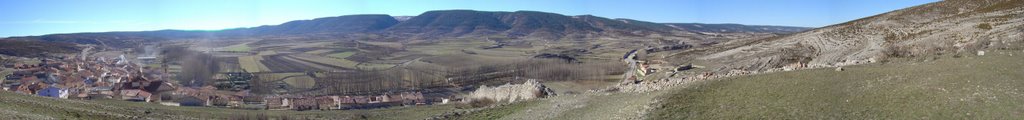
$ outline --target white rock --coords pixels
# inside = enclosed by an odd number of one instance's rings
[[[985,51],[978,51],[977,54],[979,56],[984,56],[985,55]]]
[[[834,70],[837,71],[844,71],[844,68],[842,67],[838,67]]]
[[[507,101],[511,103],[516,101],[532,99],[552,95],[555,93],[532,78],[526,82],[522,84],[508,84],[494,87],[490,87],[483,85],[478,89],[474,92],[470,93],[469,98],[474,99],[481,99],[486,98],[491,99],[497,101]]]

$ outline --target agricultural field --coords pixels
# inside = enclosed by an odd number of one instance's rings
[[[268,51],[262,51],[258,52],[257,56],[258,55],[262,56],[273,55],[278,54],[278,52],[270,50],[266,50]]]
[[[440,71],[477,67],[481,65],[496,65],[528,60],[534,55],[549,47],[570,46],[557,44],[547,45],[533,45],[529,42],[519,41],[500,47],[492,47],[498,42],[482,39],[461,38],[457,39],[430,40],[398,42],[341,40],[304,40],[284,39],[240,40],[216,43],[225,45],[222,50],[231,48],[235,51],[212,51],[208,53],[218,57],[218,61],[229,60],[225,62],[219,62],[219,72],[247,72],[254,73],[257,77],[257,82],[263,82],[271,86],[287,86],[272,88],[277,92],[286,92],[300,90],[310,90],[320,87],[331,87],[354,88],[340,91],[359,92],[367,92],[377,90],[385,90],[395,87],[422,85],[423,81],[438,80],[448,74]],[[368,76],[385,76],[378,78],[369,78],[382,81],[369,81],[348,79],[324,78],[320,76],[307,76],[302,74],[308,72],[356,72],[378,72]],[[428,76],[430,80],[418,80],[428,78],[401,77],[411,75]],[[367,89],[358,89],[366,86],[375,86],[379,88]],[[401,71],[401,73],[392,73],[396,71]],[[403,74],[397,76],[390,74]]]
[[[217,71],[222,73],[233,72],[245,72],[245,69],[242,68],[238,61],[237,57],[224,57],[224,59],[218,59],[218,62],[222,62],[218,64],[219,66],[220,71]]]
[[[253,49],[247,44],[249,43],[240,43],[242,44],[238,44],[224,47],[225,48],[221,48],[221,51],[240,52],[248,52]]]
[[[361,70],[382,70],[394,67],[395,66],[397,65],[393,64],[388,64],[370,63],[360,63],[355,67]]]
[[[293,54],[288,56],[288,57],[310,62],[328,65],[347,68],[353,69],[357,68],[358,62],[348,60],[344,59],[338,59],[334,58],[315,55],[305,54]]]
[[[340,53],[336,53],[328,54],[327,56],[336,58],[341,59],[342,59],[346,58],[355,54],[355,52],[338,52]]]
[[[392,42],[385,42],[367,41],[357,41],[358,43],[363,44],[375,45],[376,46],[386,47],[398,49],[402,48],[404,45],[402,43]]]
[[[305,52],[305,53],[312,54],[321,54],[331,52],[335,50],[325,49],[317,49],[319,50],[314,50]]]
[[[304,75],[299,75],[301,76],[292,76],[286,77],[281,81],[283,81],[290,86],[295,88],[302,89],[309,89],[313,88],[316,82],[312,77]]]
[[[241,68],[248,72],[265,72],[272,71],[268,67],[263,65],[261,62],[263,60],[263,56],[245,56],[241,57],[238,57],[238,62]]]
[[[297,60],[296,59],[286,55],[275,55],[273,56],[266,56],[262,63],[272,69],[271,72],[294,72],[317,71],[328,71],[346,69],[343,68],[332,66],[321,64],[310,63],[305,61]]]
[[[413,51],[424,54],[431,55],[437,55],[460,54],[464,54],[463,49],[479,47],[492,45],[493,43],[485,41],[475,40],[445,40],[447,41],[442,41],[435,43],[426,43],[421,45],[407,46],[408,51]]]
[[[286,78],[288,77],[301,76],[306,76],[306,74],[304,73],[257,73],[256,75],[255,73],[256,79],[260,82],[273,82],[282,81]]]

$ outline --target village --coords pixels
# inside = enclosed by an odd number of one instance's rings
[[[180,85],[171,79],[174,74],[168,72],[166,67],[144,66],[138,62],[153,62],[154,57],[138,57],[134,60],[122,55],[115,57],[94,57],[78,55],[51,58],[33,58],[40,60],[39,64],[17,63],[3,63],[3,69],[14,71],[9,75],[4,76],[3,85],[3,91],[59,99],[71,99],[84,100],[107,99],[154,103],[153,105],[182,106],[197,106],[262,110],[337,110],[378,108],[394,106],[432,105],[431,101],[441,101],[437,104],[446,104],[448,99],[429,100],[425,98],[421,92],[396,92],[377,95],[337,96],[283,95],[264,95],[250,94],[248,90],[227,91],[211,85],[199,87],[189,87]]]

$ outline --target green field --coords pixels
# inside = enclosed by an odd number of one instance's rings
[[[252,48],[247,44],[249,43],[241,43],[243,44],[238,44],[225,47],[224,47],[222,51],[240,52],[249,52]]]
[[[846,71],[836,71],[832,68],[805,70],[728,78],[700,83],[681,89],[675,90],[664,96],[663,105],[649,115],[655,119],[1020,119],[1024,118],[1024,84],[1024,54],[1017,51],[988,51],[992,53],[1017,53],[1016,57],[1005,54],[992,54],[980,56],[929,58],[898,59],[901,62],[861,65],[845,67]]]
[[[328,54],[327,56],[336,58],[343,59],[347,57],[351,56],[355,54],[355,52],[342,52],[338,53]]]

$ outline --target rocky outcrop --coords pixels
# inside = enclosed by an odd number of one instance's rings
[[[540,98],[548,96],[555,95],[555,93],[550,89],[533,79],[531,79],[526,82],[522,84],[507,84],[495,87],[489,87],[485,85],[482,86],[478,89],[467,96],[468,100],[473,100],[488,99],[496,101],[501,101],[512,102],[537,98]]]

